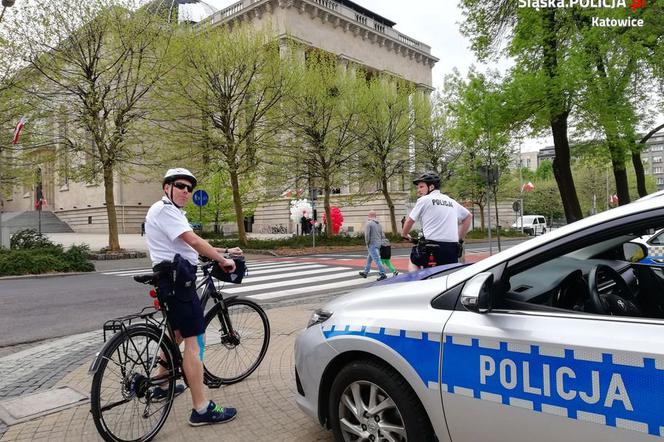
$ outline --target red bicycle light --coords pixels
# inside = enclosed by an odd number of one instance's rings
[[[156,299],[153,301],[154,307],[156,310],[160,310],[160,305],[158,300]]]
[[[150,297],[152,298],[156,298],[156,291],[153,289],[152,288],[149,292]]]

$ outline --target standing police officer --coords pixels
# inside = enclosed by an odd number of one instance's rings
[[[205,396],[203,377],[203,359],[205,326],[204,315],[196,290],[196,273],[199,254],[215,260],[224,271],[231,272],[235,269],[235,262],[223,256],[224,252],[239,256],[243,252],[238,248],[222,250],[213,247],[205,240],[193,232],[182,208],[187,203],[197,183],[195,176],[188,169],[176,168],[167,170],[162,183],[164,194],[160,200],[152,205],[146,216],[145,227],[148,248],[155,271],[170,275],[175,267],[177,274],[176,281],[172,281],[170,277],[159,277],[159,290],[169,294],[167,318],[175,332],[177,343],[184,342],[183,369],[191,392],[193,408],[188,422],[192,426],[227,422],[235,418],[237,412],[235,408],[219,406]],[[165,391],[157,386],[152,391],[152,400],[158,400],[166,395]],[[182,393],[184,386],[178,385],[175,393]]]
[[[412,182],[416,185],[419,198],[415,206],[406,219],[402,231],[402,236],[410,240],[409,232],[419,218],[424,236],[435,261],[439,265],[458,262],[462,242],[471,226],[472,215],[468,210],[453,199],[439,191],[440,185],[440,179],[438,174],[428,172],[421,175]],[[428,255],[416,246],[411,251],[409,271],[415,271],[428,265]]]

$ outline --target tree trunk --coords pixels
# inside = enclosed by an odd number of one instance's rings
[[[617,136],[609,131],[611,130],[605,126],[605,131],[608,149],[611,157],[613,173],[614,174],[616,189],[620,205],[627,204],[630,202],[629,189],[627,175],[625,165],[625,152],[622,146],[617,141]]]
[[[496,234],[498,249],[499,253],[501,251],[501,247],[500,226],[499,217],[498,204],[495,189],[494,190],[494,199],[493,197],[494,202],[496,221]]]
[[[332,226],[331,210],[330,199],[331,188],[329,179],[325,176],[323,185],[324,187],[324,209],[326,222],[325,223],[325,229],[326,235],[329,239],[333,235]]]
[[[630,200],[627,173],[625,168],[624,161],[621,164],[618,158],[617,161],[612,161],[614,177],[616,186],[616,190],[618,198],[619,205],[629,204]]]
[[[558,48],[556,14],[556,9],[552,8],[544,11],[543,23],[544,37],[542,42],[544,54],[543,67],[547,77],[547,104],[551,129],[554,141],[555,155],[553,163],[554,174],[562,200],[567,222],[573,222],[582,218],[582,212],[576,192],[570,164],[570,152],[568,136],[568,111],[565,106],[565,98],[556,86],[559,82],[558,71]]]
[[[114,187],[113,172],[112,167],[104,166],[103,171],[103,175],[105,194],[105,198],[109,230],[108,237],[108,247],[109,251],[119,251],[120,249],[117,221],[116,209],[114,199]]]
[[[480,229],[483,230],[485,229],[485,220],[484,205],[480,203],[476,203],[476,204],[479,208],[480,212]]]
[[[239,189],[239,183],[238,176],[235,170],[231,169],[230,172],[230,180],[232,189],[233,201],[234,210],[236,218],[236,222],[238,229],[238,233],[239,241],[243,246],[247,246],[247,237],[244,225],[244,219],[242,207],[241,197]]]
[[[570,163],[570,151],[567,130],[567,120],[568,114],[565,112],[550,122],[554,139],[555,155],[553,162],[553,169],[560,194],[566,219],[568,223],[576,221],[583,218],[582,212],[574,184]]]
[[[638,195],[641,197],[646,196],[648,192],[647,191],[645,181],[645,173],[643,165],[638,146],[634,146],[634,150],[632,150],[632,162],[635,172],[637,188]]]
[[[387,181],[386,177],[381,177],[381,190],[388,207],[389,211],[391,227],[391,231],[394,235],[398,232],[397,227],[395,215],[395,209],[394,204],[388,191],[387,185]]]

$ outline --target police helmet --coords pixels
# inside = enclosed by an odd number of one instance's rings
[[[172,183],[178,179],[185,179],[191,182],[192,186],[196,187],[197,183],[197,179],[188,169],[182,168],[170,168],[166,173],[163,178],[162,186],[166,184]]]

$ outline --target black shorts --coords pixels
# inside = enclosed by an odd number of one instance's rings
[[[160,295],[164,295],[167,305],[167,318],[173,330],[178,330],[183,338],[192,337],[204,334],[205,330],[204,313],[198,296],[195,287],[195,283],[190,287],[184,288],[178,287],[165,275],[159,278],[159,289]]]
[[[411,251],[410,258],[411,262],[417,266],[426,267],[437,265],[449,264],[458,262],[459,248],[460,247],[459,243],[451,242],[440,242],[428,241],[429,244],[436,247],[428,247],[425,251],[424,247],[414,246]],[[431,265],[430,255],[431,255],[435,264]]]

